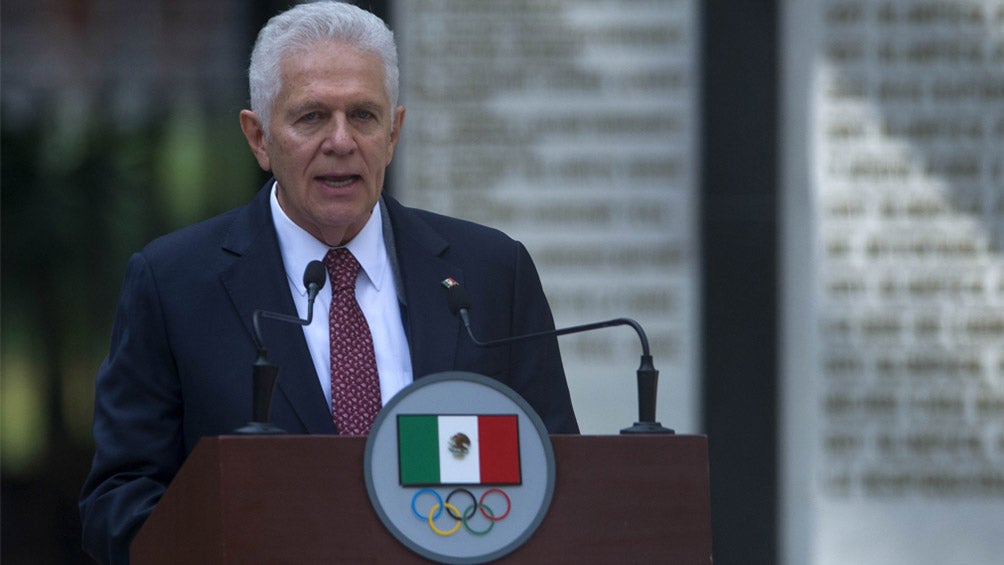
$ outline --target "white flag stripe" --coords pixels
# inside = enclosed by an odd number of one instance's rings
[[[478,416],[439,416],[438,421],[440,476],[442,483],[476,484],[480,482],[480,461],[478,441]],[[457,433],[465,434],[470,441],[468,453],[462,457],[458,457],[448,449]]]

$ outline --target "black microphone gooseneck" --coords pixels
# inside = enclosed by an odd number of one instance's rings
[[[252,421],[234,432],[240,434],[275,434],[286,432],[270,423],[270,408],[279,368],[267,360],[267,351],[264,345],[259,319],[264,318],[305,326],[312,324],[313,306],[317,295],[327,280],[326,268],[322,262],[314,260],[307,265],[303,277],[308,299],[307,316],[305,320],[289,315],[261,310],[255,310],[253,314],[253,335],[257,350],[257,357],[252,367]]]
[[[541,337],[558,336],[623,325],[630,325],[639,336],[642,348],[641,362],[637,372],[639,411],[639,421],[627,428],[621,430],[621,434],[674,434],[674,430],[663,427],[660,423],[655,421],[658,379],[659,373],[654,367],[647,337],[641,325],[635,320],[628,318],[618,318],[605,321],[487,341],[481,341],[474,336],[470,325],[469,312],[472,307],[469,297],[465,289],[453,279],[446,279],[442,283],[447,293],[448,304],[453,314],[459,316],[472,342],[479,347],[492,347]]]
[[[261,310],[255,310],[253,314],[253,321],[254,337],[257,348],[259,360],[267,357],[267,352],[264,347],[260,325],[260,318],[267,318],[305,326],[311,324],[313,313],[313,305],[319,291],[324,285],[327,278],[326,269],[322,262],[316,260],[308,263],[303,276],[304,285],[307,290],[308,306],[306,321],[294,316]]]

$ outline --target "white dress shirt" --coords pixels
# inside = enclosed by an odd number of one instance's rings
[[[365,226],[346,246],[356,258],[361,267],[356,286],[356,297],[372,334],[382,399],[384,406],[398,392],[413,381],[410,353],[403,325],[395,280],[384,240],[383,220],[378,202]],[[302,274],[311,260],[323,260],[330,248],[296,224],[286,215],[278,202],[275,183],[271,193],[271,209],[290,290],[299,316],[305,319],[307,315],[307,297]],[[330,352],[328,314],[331,301],[330,278],[315,298],[313,323],[302,328],[329,410],[331,410]]]

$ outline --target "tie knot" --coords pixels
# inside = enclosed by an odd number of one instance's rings
[[[324,259],[325,264],[332,284],[333,291],[343,290],[351,288],[354,289],[360,266],[358,262],[349,250],[345,248],[338,248],[329,250]]]

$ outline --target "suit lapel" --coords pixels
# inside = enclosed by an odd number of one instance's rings
[[[221,273],[221,280],[246,327],[249,336],[253,336],[253,312],[257,309],[296,315],[296,309],[291,296],[269,208],[270,181],[258,195],[236,218],[223,246],[225,250],[237,255],[236,260]],[[268,351],[269,361],[279,367],[277,392],[283,395],[308,433],[334,433],[335,429],[323,399],[323,393],[301,329],[298,325],[262,319],[260,323],[264,343]],[[277,410],[283,410],[283,404],[273,399],[273,415],[279,420]]]
[[[464,274],[461,268],[444,257],[450,245],[416,214],[390,198],[384,197],[392,224],[399,268],[406,301],[406,321],[414,378],[453,369],[461,322],[450,311],[441,281],[450,276],[464,284]],[[223,244],[224,250],[236,256],[232,264],[221,272],[221,280],[245,326],[249,340],[253,340],[253,312],[258,309],[295,315],[296,310],[289,291],[269,206],[270,180],[252,202],[238,214]],[[308,433],[336,433],[301,328],[292,324],[262,320],[261,327],[270,362],[280,367],[276,393],[282,395]],[[282,409],[283,403],[273,401],[273,414]]]
[[[453,369],[460,323],[450,310],[446,298],[446,293],[441,282],[449,276],[464,283],[464,274],[460,267],[445,259],[448,243],[416,214],[388,197],[384,197],[392,223],[398,262],[406,300],[406,322],[411,353],[413,374],[416,379],[434,373]]]

